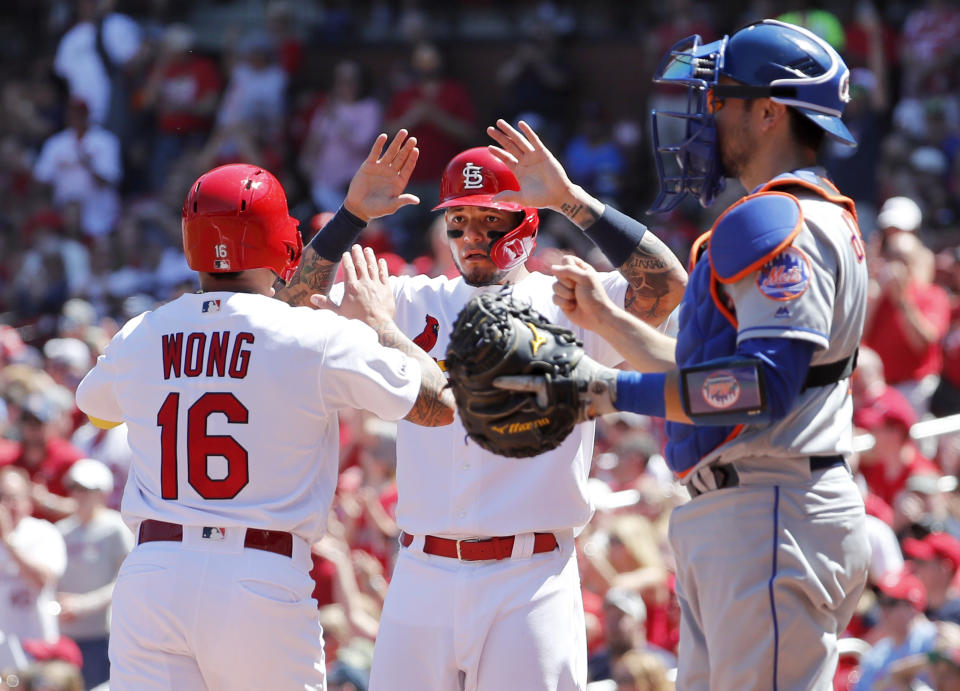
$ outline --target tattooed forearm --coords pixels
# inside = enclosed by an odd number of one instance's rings
[[[278,298],[294,306],[310,306],[309,297],[316,293],[328,295],[332,286],[338,263],[321,258],[309,244],[304,250],[300,264],[289,285],[277,291]]]
[[[568,202],[560,204],[560,210],[569,220],[582,229],[593,225],[602,213],[602,209],[599,213],[587,205],[576,201]]]
[[[402,333],[394,322],[390,321],[374,325],[382,345],[398,349],[417,360],[421,367],[421,385],[419,394],[412,408],[405,419],[422,426],[442,426],[452,423],[455,406],[452,391],[448,388],[446,378],[435,361],[423,350]]]
[[[624,309],[648,323],[654,325],[660,324],[680,302],[687,282],[687,275],[680,262],[669,248],[651,232],[647,232],[627,261],[618,269],[629,283],[624,302]]]

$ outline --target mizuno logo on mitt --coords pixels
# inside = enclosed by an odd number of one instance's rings
[[[523,422],[516,422],[503,425],[491,425],[491,428],[497,433],[502,435],[509,434],[517,434],[529,431],[536,428],[550,425],[550,417],[544,417],[535,420]]]

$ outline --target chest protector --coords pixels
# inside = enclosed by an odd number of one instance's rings
[[[718,218],[711,230],[698,238],[691,251],[689,280],[680,306],[678,334],[675,355],[678,368],[696,365],[717,358],[732,356],[736,353],[738,326],[734,304],[723,291],[723,284],[734,282],[757,270],[788,246],[803,228],[803,216],[798,198],[790,192],[813,193],[845,207],[856,218],[854,203],[841,195],[831,183],[809,171],[800,171],[775,178],[754,192],[735,203]],[[695,425],[666,421],[667,442],[665,453],[670,468],[682,477],[705,456],[740,433],[744,425]],[[820,370],[835,367],[828,365],[812,369],[807,385],[825,385]],[[836,373],[852,369],[852,359]]]

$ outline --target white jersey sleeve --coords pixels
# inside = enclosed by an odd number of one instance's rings
[[[366,409],[387,420],[399,420],[409,412],[419,393],[421,378],[420,364],[399,350],[382,346],[374,329],[361,322],[338,317],[338,327],[343,337],[328,343],[320,369],[321,383],[325,400],[337,409],[348,408]]]
[[[89,416],[112,422],[123,422],[124,414],[118,399],[115,384],[119,371],[115,362],[116,358],[114,354],[138,327],[149,312],[145,312],[129,320],[106,346],[103,354],[99,356],[95,365],[82,380],[76,392],[77,407]]]

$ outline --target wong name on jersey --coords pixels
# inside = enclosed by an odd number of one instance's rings
[[[254,334],[244,331],[233,334],[229,331],[215,331],[210,333],[200,332],[163,334],[162,339],[162,363],[164,379],[184,377],[223,377],[228,376],[235,379],[246,378],[251,352],[249,348],[254,342]]]

